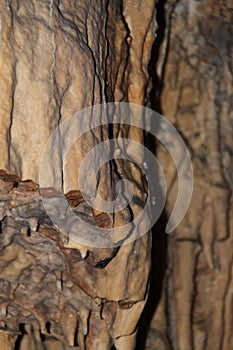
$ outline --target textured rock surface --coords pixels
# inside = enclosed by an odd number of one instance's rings
[[[79,110],[95,104],[114,100],[119,101],[124,100],[142,104],[145,98],[144,91],[148,78],[147,69],[154,32],[154,5],[152,1],[146,1],[139,5],[137,1],[125,1],[123,5],[119,2],[92,1],[89,5],[86,1],[77,2],[55,1],[26,1],[12,2],[7,5],[5,1],[1,1],[1,50],[0,54],[1,70],[1,145],[0,168],[17,173],[24,179],[31,179],[38,182],[39,164],[42,151],[52,131],[65,119],[71,116]],[[64,185],[65,192],[78,187],[77,178],[78,169],[82,156],[81,146],[77,143],[70,152],[63,167]],[[97,130],[95,137],[99,141],[102,137]],[[143,17],[145,26],[139,25]],[[93,141],[89,140],[91,146]]]
[[[160,349],[160,344],[152,341],[154,335],[161,333],[161,339],[169,337],[172,347],[180,350],[199,349],[229,349],[233,347],[232,319],[232,252],[233,226],[232,187],[233,159],[232,155],[233,145],[233,116],[232,112],[233,88],[232,24],[233,16],[231,1],[167,1],[164,8],[162,4],[157,18],[162,18],[164,11],[165,27],[164,36],[161,44],[157,64],[157,87],[162,86],[160,94],[160,105],[163,115],[170,119],[183,136],[192,156],[195,180],[191,205],[185,219],[173,235],[169,237],[167,278],[165,280],[167,288],[164,292],[152,322],[151,337],[147,348]],[[169,190],[167,212],[174,206],[177,192],[177,184],[174,177],[176,169],[168,156],[160,146],[157,152],[166,174]],[[163,342],[163,349],[171,348]]]
[[[140,240],[134,241],[133,248],[129,245],[120,248],[120,252],[103,267],[101,263],[101,254],[107,254],[100,249],[89,253],[87,257],[83,259],[79,250],[67,247],[67,237],[56,230],[45,212],[38,186],[31,181],[21,182],[19,178],[1,172],[1,258],[0,281],[1,313],[0,320],[2,329],[17,335],[20,324],[24,325],[24,331],[30,333],[26,327],[33,326],[33,331],[38,342],[42,334],[58,339],[64,344],[84,346],[84,335],[90,348],[94,348],[93,341],[101,343],[102,348],[108,349],[113,339],[134,333],[136,324],[143,307],[146,290],[147,278],[141,278],[139,283],[139,275],[143,277],[149,254],[149,248],[147,236]],[[143,272],[138,268],[138,278],[133,278],[136,260],[142,264]],[[73,209],[79,214],[79,203]],[[125,266],[124,255],[128,258]],[[72,199],[76,196],[72,192]],[[71,195],[67,194],[68,200]]]
[[[147,66],[155,28],[153,1],[84,1],[6,1],[0,0],[1,27],[0,60],[0,169],[20,177],[9,176],[2,171],[0,187],[1,215],[1,315],[2,339],[6,347],[14,349],[14,341],[18,338],[16,346],[22,348],[66,348],[77,345],[80,349],[110,349],[113,342],[117,349],[134,349],[136,326],[145,302],[148,286],[148,277],[150,265],[150,236],[146,235],[133,243],[121,247],[117,249],[89,249],[73,245],[59,234],[48,219],[41,203],[41,194],[37,186],[41,155],[48,138],[58,125],[79,110],[106,101],[127,101],[143,104],[148,80]],[[78,208],[81,204],[77,176],[82,157],[97,143],[106,139],[109,132],[107,128],[102,127],[86,135],[72,146],[65,160],[54,156],[58,176],[62,178],[63,190],[71,204]],[[102,167],[97,190],[106,199],[111,199],[110,183],[115,179],[114,170],[122,167],[120,162],[116,162],[114,169],[108,164]],[[144,201],[145,191],[142,185],[142,173],[134,166],[126,163],[123,174],[134,181],[137,195]],[[107,217],[100,213],[87,211],[88,220],[95,225],[121,225],[122,216]],[[117,126],[113,131],[114,135],[134,136],[135,141],[143,141],[142,131]],[[141,206],[135,205],[131,213],[139,212]],[[87,174],[87,183],[92,183],[92,178]],[[24,335],[19,337],[17,331],[22,331]],[[59,343],[51,341],[54,336]],[[57,194],[48,192],[49,197]]]
[[[167,239],[167,262],[164,257],[166,253],[166,240],[162,230],[164,223],[160,223],[156,231],[149,307],[151,313],[155,310],[145,349],[214,350],[227,350],[233,348],[232,327],[232,245],[233,241],[232,172],[233,127],[232,116],[233,57],[232,52],[232,1],[189,1],[181,0],[157,1],[157,28],[154,19],[155,2],[150,0],[100,1],[38,1],[0,1],[1,38],[0,48],[0,168],[6,171],[0,173],[0,209],[1,213],[0,240],[0,343],[3,349],[110,349],[113,342],[117,349],[134,349],[136,327],[147,296],[150,261],[150,235],[120,248],[89,249],[73,243],[53,226],[42,205],[38,184],[39,164],[44,146],[54,129],[80,109],[99,103],[111,101],[128,101],[140,104],[151,103],[174,124],[184,138],[192,157],[195,178],[193,198],[187,215],[174,234]],[[73,145],[64,162],[59,157],[54,160],[69,203],[79,215],[84,213],[87,221],[100,227],[119,226],[130,218],[129,212],[113,216],[91,210],[84,204],[77,180],[80,163],[86,152],[108,136],[132,138],[142,143],[143,137],[141,130],[116,125],[111,128],[102,127],[86,135]],[[140,170],[132,164],[116,160],[113,167],[109,164],[102,166],[97,189],[104,199],[112,199],[111,183],[119,180],[119,174],[134,183],[136,196],[143,202],[146,193]],[[169,191],[165,217],[174,205],[177,189],[174,165],[169,156],[158,143],[156,152],[166,175]],[[154,39],[155,43],[150,66],[154,86],[152,92],[147,68]],[[142,207],[132,203],[130,209],[135,216]],[[42,195],[57,196],[57,192],[47,189]],[[87,184],[93,184],[93,178],[87,173]],[[84,118],[79,128],[84,127],[87,122]],[[143,336],[138,343],[146,343]]]

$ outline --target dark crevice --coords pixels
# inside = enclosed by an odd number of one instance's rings
[[[45,325],[45,327],[47,331],[48,334],[50,334],[51,326],[51,324],[48,320]]]
[[[151,270],[148,300],[144,309],[142,315],[139,325],[136,350],[141,350],[145,349],[146,344],[146,340],[148,337],[148,333],[153,316],[158,305],[162,294],[166,269],[166,264],[167,238],[165,233],[165,229],[167,222],[167,215],[165,209],[164,211],[155,225],[152,230],[152,253]]]
[[[104,29],[105,33],[106,49],[105,61],[104,66],[105,64],[104,75],[104,93],[105,103],[110,102],[113,100],[113,96],[112,92],[109,91],[108,86],[108,71],[107,67],[108,67],[109,54],[110,48],[110,44],[109,39],[107,34],[108,30],[109,12],[109,4],[110,0],[107,0],[105,9],[106,13],[105,27]]]
[[[27,237],[31,237],[31,231],[30,226],[27,230]]]
[[[77,323],[74,336],[74,346],[78,346],[78,339],[79,325],[79,321],[77,321]]]
[[[168,219],[165,208],[152,229],[151,272],[148,299],[140,320],[137,339],[136,350],[144,350],[146,347],[146,341],[150,327],[151,322],[161,298],[165,282],[165,275],[167,267],[167,237],[165,231],[165,229]],[[163,79],[159,78],[156,69],[161,45],[165,37],[166,33],[165,1],[163,0],[157,2],[156,9],[156,19],[158,26],[156,34],[156,38],[152,47],[151,58],[148,67],[150,81],[145,89],[145,100],[149,106],[151,108],[157,112],[162,113],[160,97],[163,85]],[[145,135],[145,146],[154,154],[156,154],[156,140],[151,134],[147,133]],[[160,334],[159,330],[154,330],[157,335],[156,337],[165,344],[168,350],[170,346],[167,339],[165,339],[166,334]],[[151,90],[148,92],[149,87],[151,84]],[[158,194],[162,196],[162,191]],[[151,176],[155,177],[152,173]]]
[[[25,329],[25,325],[22,323],[20,324],[19,325],[19,330],[21,333],[17,338],[16,343],[15,341],[15,346],[14,350],[20,350],[20,348],[23,337],[26,333]]]
[[[149,103],[151,108],[159,113],[162,113],[161,108],[161,103],[160,98],[161,92],[163,85],[163,79],[158,76],[156,68],[159,57],[160,48],[163,41],[165,37],[166,25],[165,0],[162,0],[157,2],[156,9],[156,19],[158,27],[155,40],[151,50],[151,58],[148,67],[149,76],[151,80],[152,87],[149,93]]]

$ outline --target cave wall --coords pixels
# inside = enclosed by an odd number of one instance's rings
[[[0,0],[1,29],[0,64],[0,153],[1,249],[0,294],[2,310],[0,315],[1,343],[6,349],[47,348],[110,349],[113,343],[117,349],[134,349],[138,319],[144,306],[148,289],[151,239],[149,234],[129,244],[102,248],[84,247],[70,240],[54,227],[43,206],[42,198],[59,198],[60,194],[50,188],[41,190],[38,186],[40,161],[46,144],[53,131],[77,111],[97,104],[114,101],[125,101],[143,104],[149,79],[147,70],[156,24],[154,16],[155,5],[153,1],[71,1],[6,1]],[[89,224],[99,227],[115,227],[127,222],[130,216],[139,210],[146,193],[142,184],[142,173],[131,165],[124,165],[124,171],[134,182],[140,202],[123,215],[105,215],[86,206],[80,192],[77,176],[83,157],[93,146],[108,138],[108,127],[102,126],[86,134],[74,143],[64,160],[59,153],[53,153],[53,164],[56,169],[56,176],[62,185],[61,190],[78,216],[84,216]],[[102,167],[95,191],[100,193],[105,199],[112,199],[111,185],[117,175],[116,169],[122,166],[116,161],[114,168],[107,164]],[[113,135],[134,135],[135,140],[142,141],[143,135],[141,130],[115,125]],[[78,128],[82,129],[91,121],[84,116]],[[86,175],[86,183],[92,184],[93,180],[89,171]],[[48,179],[51,172],[48,166]]]
[[[172,122],[183,137],[191,155],[194,172],[194,183],[192,200],[185,218],[173,234],[168,235],[167,266],[164,278],[164,288],[161,299],[153,318],[151,330],[152,347],[156,342],[156,335],[161,334],[160,340],[164,348],[171,348],[183,350],[194,349],[229,349],[233,347],[232,318],[232,245],[233,233],[232,182],[233,116],[232,112],[233,90],[232,21],[233,17],[231,1],[186,1],[181,0],[160,2],[158,16],[162,30],[158,32],[161,44],[156,49],[157,56],[155,84],[160,91],[159,97],[155,87],[154,95],[162,114]],[[177,195],[176,169],[169,155],[159,145],[157,153],[167,177],[169,191],[166,211],[168,218]],[[162,340],[169,339],[170,345]]]
[[[147,338],[137,340],[149,350],[156,349],[220,349],[227,350],[233,347],[232,326],[232,148],[233,131],[232,114],[232,1],[138,1],[134,0],[114,1],[6,1],[0,0],[1,30],[0,53],[0,206],[1,267],[0,274],[0,341],[4,349],[110,349],[113,343],[117,349],[134,349],[138,322],[148,296],[148,279],[151,261],[151,239],[149,234],[128,245],[115,248],[94,249],[71,242],[53,226],[44,209],[38,182],[40,160],[45,144],[57,126],[81,109],[104,102],[125,101],[152,106],[170,120],[182,136],[191,155],[194,172],[194,184],[192,201],[185,218],[173,234],[165,235],[163,221],[155,228],[153,249],[151,285],[147,308],[153,316]],[[112,137],[123,136],[142,142],[144,134],[138,128],[115,125],[110,131],[105,125],[86,135],[72,146],[65,160],[58,157],[54,159],[66,198],[76,214],[84,213],[87,221],[98,227],[118,226],[130,219],[130,212],[113,216],[90,210],[80,194],[77,176],[81,162],[86,152],[99,142],[106,140],[111,132]],[[143,201],[146,193],[141,171],[132,164],[117,160],[112,168],[108,163],[101,169],[97,190],[106,199],[112,199],[111,183],[119,179],[119,173],[133,181],[137,197]],[[177,188],[176,169],[168,153],[157,143],[156,154],[165,173],[168,185],[167,204],[161,220],[167,220],[176,200]],[[49,199],[60,195],[48,188],[42,194]],[[134,214],[142,208],[132,202],[130,210]],[[87,173],[87,183],[93,183],[92,174]],[[84,117],[80,129],[88,123]]]

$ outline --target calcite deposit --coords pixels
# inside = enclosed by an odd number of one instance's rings
[[[54,226],[43,207],[42,196],[56,197],[56,190],[38,187],[41,156],[50,136],[61,123],[78,111],[96,104],[114,101],[125,101],[143,104],[149,79],[147,69],[156,26],[154,1],[107,1],[103,0],[85,1],[46,1],[34,0],[6,1],[0,0],[1,37],[0,48],[0,163],[1,174],[0,191],[1,215],[1,269],[0,274],[1,296],[1,339],[6,349],[30,349],[41,346],[46,348],[75,346],[81,349],[110,349],[113,343],[117,349],[133,349],[135,345],[136,329],[146,299],[150,266],[150,234],[146,235],[130,244],[109,248],[96,248],[79,245],[71,241]],[[81,162],[87,151],[110,136],[109,126],[103,126],[89,132],[73,144],[66,157],[61,157],[55,148],[52,161],[62,185],[61,189],[71,206],[78,209],[93,226],[107,227],[118,226],[133,219],[120,214],[110,215],[85,207],[79,191],[78,174]],[[113,182],[119,179],[118,169],[122,167],[119,159],[114,166],[109,163],[102,166],[95,191],[107,201],[115,195],[111,188]],[[124,167],[124,175],[133,181],[138,198],[144,200],[146,191],[142,183],[142,172],[129,162]],[[143,142],[142,130],[116,125],[111,132],[113,136],[124,134],[125,138],[133,136],[136,141]],[[130,209],[131,216],[140,211],[140,205]],[[93,179],[88,171],[85,183],[93,184]],[[84,117],[79,126],[80,130],[86,121]]]
[[[164,0],[95,0],[91,1],[45,0],[0,0],[0,348],[6,350],[64,350],[68,349],[129,350],[228,350],[233,348],[232,276],[233,210],[232,204],[233,142],[233,69],[232,32],[233,12],[231,0]],[[95,113],[87,107],[95,106],[109,102],[128,102],[151,107],[165,116],[175,127],[183,139],[191,156],[194,173],[193,197],[185,217],[172,234],[166,234],[165,229],[176,200],[178,191],[177,170],[171,155],[159,142],[135,126],[112,122],[114,113]],[[132,221],[142,211],[148,195],[148,187],[142,169],[134,163],[135,149],[128,149],[132,161],[118,158],[105,163],[95,172],[90,170],[103,158],[95,150],[95,146],[112,139],[116,140],[115,157],[120,151],[119,138],[131,139],[145,145],[155,154],[165,174],[167,185],[166,206],[153,231],[152,240],[150,232],[124,246],[126,239],[139,235]],[[127,207],[116,213],[91,206],[79,185],[78,177],[84,157],[94,148],[94,153],[84,177],[84,186],[87,196],[111,202],[117,197],[117,182],[127,179],[133,185],[134,197]],[[82,242],[63,230],[51,219],[57,217],[62,222],[67,206],[88,225],[89,229],[83,230],[73,224],[71,233],[83,238]],[[82,136],[73,143],[66,155],[62,152],[68,143],[61,136],[63,122],[69,122],[77,112],[81,112],[79,122],[62,131],[81,132]],[[130,222],[130,227],[126,235],[115,237],[106,235],[107,230],[120,227]],[[58,135],[48,153],[43,153],[48,141],[55,131]],[[49,214],[45,203],[56,203]],[[85,244],[85,233],[92,238],[91,245]],[[136,152],[140,162],[144,161],[143,152]],[[103,149],[103,155],[111,156],[107,147]],[[157,179],[156,169],[152,169],[151,176]],[[90,232],[101,232],[97,237]],[[91,128],[97,122],[100,126]]]
[[[192,200],[185,218],[173,234],[168,237],[167,261],[168,265],[164,277],[165,288],[152,322],[151,335],[155,334],[153,343],[149,338],[148,346],[156,350],[156,333],[161,335],[159,345],[163,343],[163,349],[169,348],[165,340],[169,339],[172,348],[182,350],[220,349],[227,350],[233,347],[232,316],[232,271],[233,209],[232,205],[233,141],[233,115],[232,111],[233,89],[232,22],[233,18],[232,1],[180,1],[170,1],[160,2],[158,17],[161,21],[159,35],[161,45],[157,48],[158,58],[156,64],[156,85],[158,89],[161,85],[160,93],[155,89],[154,94],[159,97],[159,107],[165,117],[169,119],[183,137],[191,155],[194,172],[194,183]],[[160,145],[157,149],[158,157],[166,174],[169,191],[167,196],[168,200],[166,211],[168,217],[175,203],[177,191],[176,169],[167,152]]]

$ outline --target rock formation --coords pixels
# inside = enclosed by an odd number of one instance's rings
[[[157,57],[154,95],[161,111],[176,127],[184,139],[191,155],[194,172],[194,180],[193,197],[188,212],[180,225],[172,235],[168,235],[167,266],[164,275],[164,288],[161,299],[153,318],[148,345],[152,349],[160,348],[164,349],[171,348],[182,350],[229,349],[233,347],[232,318],[232,242],[233,237],[232,176],[233,122],[232,117],[233,85],[232,24],[233,14],[231,1],[178,1],[159,2],[157,17],[159,27],[158,38],[160,45],[156,47]],[[174,205],[177,194],[176,170],[170,156],[159,145],[156,152],[166,174],[169,189],[168,193],[167,216]],[[169,346],[164,339],[169,339]]]
[[[95,0],[91,1],[39,0],[0,0],[0,303],[0,349],[9,350],[97,349],[150,350],[228,350],[233,348],[232,323],[232,277],[233,209],[232,204],[233,126],[232,119],[233,71],[232,30],[233,10],[231,1],[159,0]],[[95,177],[91,171],[86,171],[85,188],[94,196],[98,194],[106,201],[114,200],[117,193],[117,181],[128,178],[134,187],[134,200],[123,210],[114,214],[90,207],[80,191],[78,176],[84,157],[99,143],[118,138],[132,139],[148,146],[156,155],[165,173],[168,189],[166,207],[153,231],[152,242],[150,232],[124,246],[125,236],[101,247],[85,245],[72,239],[55,225],[44,205],[46,200],[60,204],[64,199],[76,215],[84,220],[90,227],[102,229],[116,228],[132,221],[143,208],[148,190],[142,170],[132,162],[119,159],[104,163]],[[165,226],[176,200],[178,187],[175,164],[162,145],[133,125],[113,124],[100,113],[90,118],[89,112],[82,112],[80,122],[72,125],[71,131],[91,129],[72,144],[67,154],[62,154],[62,147],[66,145],[61,136],[62,125],[78,112],[95,105],[122,101],[148,106],[158,111],[171,121],[183,138],[192,158],[194,173],[193,197],[185,218],[172,234],[165,234]],[[45,163],[41,163],[48,140],[56,129],[59,133]],[[132,223],[128,234],[138,235]],[[100,127],[91,128],[97,117]],[[100,160],[94,152],[93,166]],[[41,180],[41,164],[46,181]],[[53,217],[59,216],[54,207]],[[52,180],[57,185],[48,187]],[[86,232],[76,232],[81,236]]]
[[[0,115],[1,131],[0,145],[1,191],[1,308],[1,336],[4,348],[17,348],[24,349],[62,347],[75,346],[80,349],[109,349],[113,343],[117,349],[134,349],[137,323],[145,303],[147,293],[150,264],[150,234],[146,235],[130,244],[99,248],[83,247],[71,241],[54,227],[42,205],[42,195],[48,198],[59,196],[52,188],[38,188],[40,163],[44,148],[52,132],[65,120],[78,111],[97,104],[114,101],[125,101],[143,104],[147,93],[148,77],[147,67],[155,31],[155,4],[151,1],[107,1],[103,0],[91,1],[2,1],[0,2],[1,10],[0,84],[1,94]],[[53,156],[57,176],[67,199],[79,215],[84,215],[91,225],[107,227],[118,226],[127,220],[142,206],[137,204],[124,215],[105,215],[84,205],[79,190],[77,178],[81,162],[87,151],[100,142],[107,139],[110,131],[107,127],[102,126],[86,134],[74,143],[66,156],[62,158],[55,152]],[[116,161],[113,168],[109,163],[101,167],[96,190],[106,200],[111,199],[111,185],[122,166],[120,161]],[[133,179],[139,202],[143,202],[146,192],[142,184],[142,173],[132,165],[124,163],[124,173]],[[133,136],[138,142],[143,140],[143,131],[117,125],[112,129],[113,135]],[[86,173],[86,183],[92,184],[93,178]],[[78,127],[82,129],[86,122],[85,117]],[[52,346],[52,338],[60,342]]]

